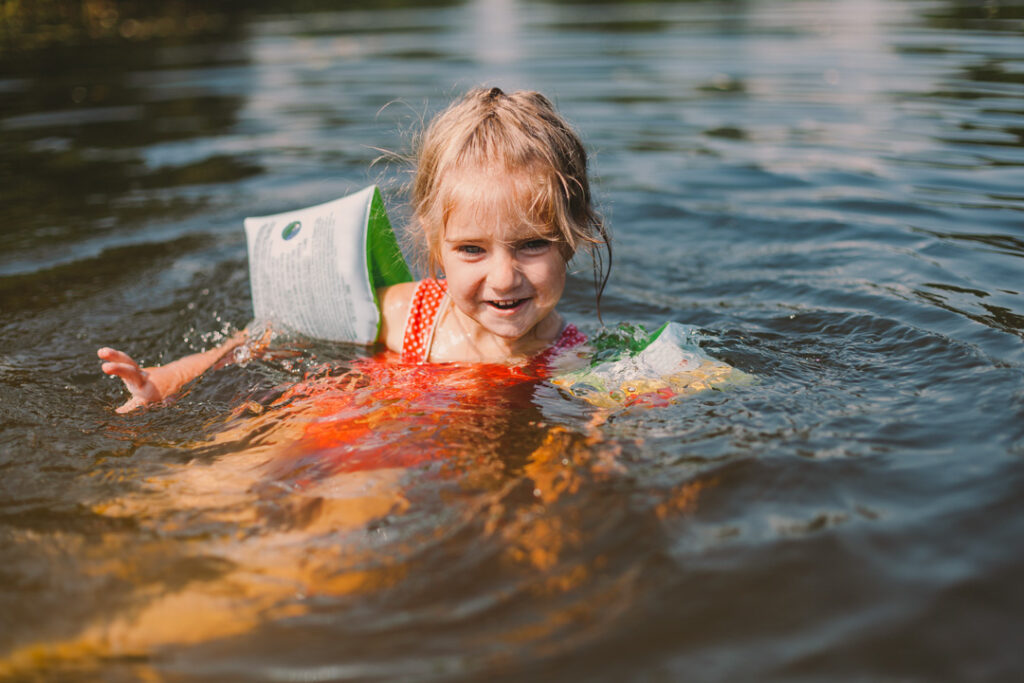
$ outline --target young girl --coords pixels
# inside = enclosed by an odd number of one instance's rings
[[[585,338],[555,310],[565,287],[568,262],[580,247],[593,253],[598,298],[608,277],[600,249],[611,251],[608,235],[592,204],[585,151],[577,135],[542,94],[523,91],[507,94],[498,88],[472,90],[435,118],[422,136],[412,191],[413,209],[412,231],[420,238],[429,278],[380,290],[382,321],[379,340],[408,363],[463,362],[515,365],[546,360],[548,351],[580,344]],[[242,332],[220,347],[186,357],[160,367],[144,369],[120,351],[104,347],[98,351],[104,373],[120,377],[133,396],[117,410],[122,413],[169,397],[246,340]]]

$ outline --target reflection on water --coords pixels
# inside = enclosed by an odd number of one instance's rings
[[[0,30],[0,209],[6,238],[0,261],[0,669],[16,679],[314,680],[555,678],[573,680],[1011,680],[1019,667],[1022,474],[1024,447],[1024,305],[1021,298],[1024,63],[1019,2],[562,2],[477,0],[433,3],[205,3],[91,3],[72,21],[56,1],[22,5]],[[208,374],[169,407],[125,417],[112,414],[121,390],[97,372],[95,347],[119,345],[151,364],[211,345],[251,316],[241,218],[322,202],[377,181],[398,224],[408,169],[399,161],[421,121],[465,88],[482,82],[543,90],[577,124],[593,152],[595,185],[616,236],[616,259],[603,316],[656,327],[669,318],[703,327],[707,352],[761,379],[756,385],[600,415],[544,380],[490,377],[485,369],[429,369],[424,376],[397,375],[353,348],[278,341],[267,355]],[[562,312],[590,332],[599,325],[585,263],[570,277]]]
[[[16,649],[2,664],[1,672],[18,674],[41,664],[56,671],[96,666],[95,659],[135,657],[248,633],[265,625],[309,619],[307,628],[333,630],[333,625],[318,626],[314,615],[328,607],[348,609],[354,596],[377,595],[377,600],[396,601],[403,620],[433,628],[437,604],[407,604],[409,583],[438,572],[467,577],[459,589],[483,592],[441,622],[457,623],[511,607],[523,594],[554,598],[582,588],[599,572],[605,584],[610,559],[600,550],[611,520],[588,509],[565,505],[622,473],[614,447],[562,427],[547,427],[531,400],[536,382],[500,367],[410,367],[374,360],[326,368],[327,374],[292,386],[265,405],[251,399],[208,442],[191,446],[193,459],[137,481],[138,490],[93,504],[91,513],[109,522],[123,521],[81,550],[80,572],[131,587],[131,599],[112,613],[100,616],[69,638]],[[594,595],[489,628],[488,659],[510,644],[526,646],[563,631],[578,639],[604,617],[598,615],[605,602],[622,600],[613,584],[631,580],[629,575],[612,580],[612,596]],[[686,483],[681,498],[666,497],[658,514],[666,518],[688,507],[698,487]],[[468,538],[478,549],[471,557],[461,555]],[[370,630],[390,632],[392,616]]]

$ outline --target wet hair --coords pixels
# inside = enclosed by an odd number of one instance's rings
[[[437,277],[445,228],[457,202],[472,201],[477,211],[503,210],[536,227],[539,234],[556,241],[566,262],[582,248],[593,256],[595,293],[600,317],[600,299],[610,273],[612,252],[609,234],[593,204],[587,173],[587,154],[578,136],[545,96],[529,90],[507,94],[495,87],[473,89],[437,115],[421,134],[416,152],[417,163],[412,186],[412,231],[427,248],[424,257],[427,273]]]

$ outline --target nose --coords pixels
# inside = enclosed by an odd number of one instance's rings
[[[493,257],[487,276],[488,284],[492,291],[498,294],[509,293],[516,289],[520,284],[522,275],[519,269],[519,265],[513,255],[505,250],[499,250]]]

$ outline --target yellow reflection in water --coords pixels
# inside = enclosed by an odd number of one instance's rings
[[[132,587],[132,606],[110,617],[98,619],[72,638],[63,641],[33,644],[19,649],[0,661],[0,676],[12,676],[81,659],[143,657],[168,646],[188,645],[245,633],[264,622],[305,613],[305,598],[317,595],[338,596],[376,589],[399,581],[405,573],[400,563],[355,544],[338,543],[350,531],[363,530],[373,519],[404,512],[409,506],[402,493],[404,470],[395,468],[353,472],[294,487],[267,481],[266,470],[287,437],[301,428],[301,421],[278,420],[276,428],[251,449],[207,463],[194,461],[147,480],[139,492],[95,505],[96,514],[130,520],[152,534],[106,534],[86,565],[88,574],[122,581]],[[213,575],[187,576],[183,586],[174,586],[164,577],[154,577],[180,563],[183,554],[210,568]],[[262,416],[217,436],[223,442],[267,428],[267,418]]]
[[[417,544],[434,542],[445,530],[439,526],[388,545],[366,541],[374,521],[417,513],[407,492],[425,470],[419,466],[324,470],[317,450],[308,460],[295,456],[296,444],[323,443],[325,434],[338,433],[343,456],[347,456],[344,434],[360,434],[365,441],[380,440],[379,451],[424,446],[424,432],[407,427],[411,407],[380,399],[370,409],[334,404],[330,416],[324,414],[322,396],[312,391],[306,397],[290,395],[268,409],[243,403],[220,432],[202,446],[225,449],[228,455],[173,466],[141,483],[138,491],[95,505],[96,514],[129,521],[141,531],[106,535],[83,564],[92,576],[128,586],[131,600],[114,613],[98,616],[72,637],[23,646],[0,661],[0,677],[80,666],[85,662],[99,670],[104,658],[146,658],[167,649],[245,634],[266,623],[308,613],[310,598],[352,596],[391,588],[422,569],[412,566]],[[525,619],[512,620],[477,638],[530,644],[539,656],[570,646],[631,606],[640,569],[630,565],[608,576],[609,557],[588,551],[594,509],[571,501],[591,498],[588,487],[623,474],[618,445],[604,441],[596,428],[584,435],[561,427],[537,428],[540,441],[518,470],[509,472],[502,458],[487,453],[486,443],[500,441],[516,420],[514,406],[498,402],[491,411],[461,413],[467,425],[451,418],[458,405],[447,403],[429,419],[438,422],[438,442],[452,444],[438,476],[467,495],[452,500],[454,523],[479,530],[478,543],[496,543],[502,566],[516,586],[541,605]],[[662,519],[691,510],[704,483],[673,490],[653,512]],[[507,494],[509,490],[528,486],[532,495],[527,503]]]

